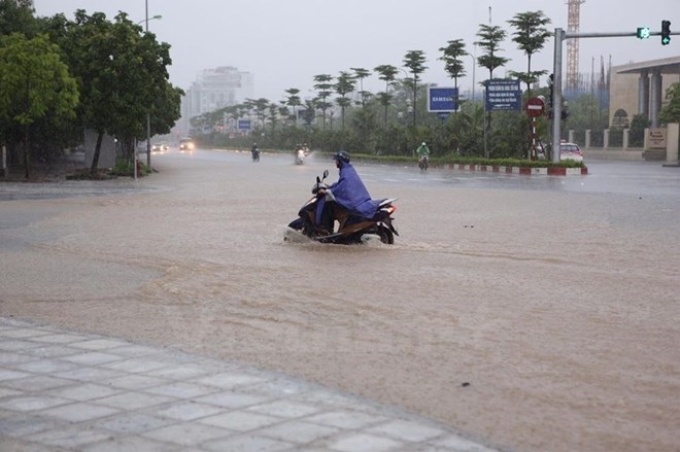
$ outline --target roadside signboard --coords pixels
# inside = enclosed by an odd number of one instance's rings
[[[545,106],[543,100],[537,97],[533,97],[528,100],[525,106],[525,111],[529,117],[539,117],[543,115],[545,111]]]
[[[442,113],[443,112],[454,112],[458,110],[458,89],[453,87],[428,87],[428,112]]]
[[[519,80],[511,79],[493,79],[485,81],[486,93],[485,111],[501,111],[505,110],[516,111],[521,111],[521,90]]]
[[[652,149],[666,149],[667,145],[667,129],[659,128],[648,128],[648,142],[645,147]]]
[[[238,124],[237,126],[238,130],[250,130],[251,128],[251,121],[249,120],[238,120]]]

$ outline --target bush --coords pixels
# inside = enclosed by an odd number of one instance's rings
[[[545,160],[531,160],[511,158],[491,159],[486,159],[482,157],[465,157],[452,154],[442,157],[430,157],[430,166],[439,166],[454,164],[497,166],[507,166],[537,168],[545,168],[558,167],[565,168],[584,167],[584,162],[566,161],[555,163]],[[352,160],[360,160],[385,163],[415,163],[415,158],[408,156],[379,156],[364,154],[353,154],[351,156]]]

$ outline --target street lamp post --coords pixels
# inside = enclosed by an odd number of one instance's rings
[[[147,113],[146,123],[147,145],[147,166],[150,171],[151,167],[151,157],[150,159],[151,154],[150,135],[151,131],[150,124],[150,113]],[[149,29],[149,20],[159,19],[163,17],[159,15],[152,16],[154,17],[149,18],[148,11],[148,0],[145,0],[145,31],[148,35]]]
[[[150,172],[151,169],[151,163],[150,158],[151,154],[150,135],[150,114],[151,113],[147,112],[146,122],[147,144],[147,167]],[[148,0],[145,0],[145,30],[148,35],[149,29],[149,25],[148,4]]]
[[[415,99],[417,87],[416,82],[415,74],[410,74],[405,70],[401,68],[397,68],[401,71],[406,75],[406,80],[407,80],[411,79],[413,84],[412,87],[413,93],[412,91],[413,101],[409,100],[406,101],[414,103],[413,104],[413,108],[408,112],[413,112],[413,127],[415,131],[416,121],[416,117],[414,109],[415,109]],[[409,76],[413,75],[413,79]]]
[[[469,54],[469,55],[472,59],[472,64],[473,62],[472,69],[472,100],[474,103],[475,99],[475,80],[476,60],[476,44],[474,47],[474,54]]]
[[[408,120],[410,115],[413,114],[414,121],[413,122],[413,129],[415,133],[415,115],[414,110],[415,106],[411,98],[408,95],[405,100],[406,104],[406,112],[405,119],[406,117],[405,125],[407,135],[408,133]],[[406,75],[405,82],[411,80],[410,74],[405,70],[401,68],[397,68]],[[412,89],[414,90],[416,89],[415,82],[415,77],[414,75]],[[414,93],[409,95],[416,95]]]

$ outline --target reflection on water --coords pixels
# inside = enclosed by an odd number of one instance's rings
[[[553,179],[543,178],[544,189],[517,190],[462,178],[439,184],[433,179],[450,177],[431,170],[427,175],[356,163],[374,197],[398,197],[395,219],[400,233],[392,247],[375,241],[359,246],[323,245],[290,235],[286,227],[307,197],[315,176],[331,166],[323,159],[310,158],[300,167],[280,157],[263,154],[260,163],[251,163],[248,153],[204,154],[198,151],[191,156],[167,154],[155,159],[159,173],[106,195],[8,201],[0,203],[0,314],[32,318],[60,325],[176,347],[276,369],[402,407],[449,423],[462,431],[517,450],[673,450],[680,442],[676,419],[680,419],[680,329],[677,303],[680,209],[676,198],[555,190]]]

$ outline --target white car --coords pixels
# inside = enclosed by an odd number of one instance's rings
[[[164,142],[160,142],[160,143],[153,144],[151,149],[153,153],[165,153],[169,151],[169,146],[168,144]]]
[[[583,162],[583,154],[580,148],[577,144],[565,142],[560,144],[560,161],[564,161],[569,160],[577,162]]]
[[[191,152],[195,149],[195,145],[194,141],[190,138],[181,138],[180,141],[179,146],[179,150],[182,152],[186,151]]]

